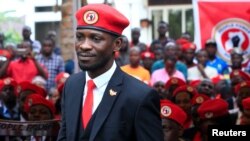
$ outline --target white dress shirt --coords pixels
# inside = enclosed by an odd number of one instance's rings
[[[114,73],[117,66],[115,62],[113,62],[113,64],[111,68],[107,71],[99,76],[93,79],[94,82],[96,87],[94,88],[93,93],[93,102],[94,100],[93,105],[92,114],[93,114],[99,105],[101,101],[104,94],[104,92],[107,86],[109,81]],[[89,80],[91,79],[86,71],[86,81],[84,90],[83,101],[82,103],[84,104],[86,95],[87,95],[87,85],[86,85],[88,81]]]

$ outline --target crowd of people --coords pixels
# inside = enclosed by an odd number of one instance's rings
[[[161,113],[163,133],[166,141],[189,140],[195,141],[202,140],[207,141],[207,124],[232,125],[243,125],[250,124],[250,63],[243,63],[243,52],[237,48],[230,51],[231,59],[231,63],[226,62],[217,55],[217,45],[216,41],[212,39],[208,39],[203,47],[197,47],[192,41],[191,37],[188,33],[184,33],[180,38],[176,40],[166,36],[169,28],[167,22],[161,21],[158,25],[158,33],[159,37],[152,42],[149,46],[140,41],[140,28],[133,28],[131,32],[131,42],[126,36],[122,36],[123,40],[123,45],[116,54],[116,63],[123,71],[145,83],[157,91],[161,99]],[[55,39],[56,35],[55,32],[48,32],[48,34],[41,43],[30,38],[31,30],[28,26],[24,26],[22,31],[23,41],[19,44],[4,44],[4,34],[0,32],[0,119],[8,120],[29,121],[37,121],[55,119],[61,119],[61,110],[60,97],[63,90],[64,83],[72,73],[72,68],[67,72],[65,66],[65,62],[61,56],[60,49]]]

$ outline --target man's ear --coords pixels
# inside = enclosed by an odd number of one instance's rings
[[[113,48],[114,46],[113,50],[114,52],[119,51],[122,46],[122,41],[123,43],[122,37],[118,37],[118,39],[117,37],[113,43]]]

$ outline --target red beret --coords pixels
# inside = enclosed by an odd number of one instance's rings
[[[187,117],[186,113],[178,106],[175,104],[169,101],[165,100],[161,100],[161,118],[165,118],[170,119],[176,122],[183,127],[184,127],[184,122],[186,121]]]
[[[55,106],[48,100],[43,97],[39,94],[33,93],[35,94],[28,95],[26,99],[25,98],[24,107],[25,112],[29,113],[27,112],[29,112],[31,107],[35,105],[43,105],[47,107],[51,112],[52,115],[55,115]]]
[[[165,87],[167,90],[170,86],[175,85],[179,86],[186,85],[186,82],[179,78],[175,77],[172,77],[166,82]]]
[[[243,109],[250,110],[250,97],[243,99],[242,102]]]
[[[174,90],[173,95],[174,98],[178,93],[182,92],[186,92],[190,93],[192,98],[199,93],[197,91],[194,87],[188,85],[185,85],[181,86]]]
[[[204,94],[198,94],[194,96],[191,101],[192,105],[198,105],[196,104],[200,105],[201,104],[207,100],[208,100],[211,98]]]
[[[195,51],[196,49],[196,45],[194,43],[188,42],[184,44],[181,46],[182,51],[188,51],[186,50],[191,49]]]
[[[223,116],[227,114],[228,114],[228,104],[225,100],[221,99],[210,99],[201,104],[197,111],[198,111],[198,114],[201,119],[210,119]]]
[[[68,73],[64,72],[60,72],[60,73],[56,75],[55,80],[56,84],[60,84],[63,80],[63,82],[71,75]]]
[[[246,87],[250,88],[250,81],[246,81],[242,82],[236,85],[235,86],[234,88],[235,94],[239,94],[237,93],[239,92],[241,88],[245,88]]]
[[[4,86],[8,86],[9,85],[13,86],[15,90],[15,91],[16,96],[18,94],[17,87],[17,83],[13,78],[9,77],[5,78],[0,81],[0,92],[2,90]]]
[[[28,90],[34,91],[33,92],[41,95],[41,96],[45,98],[47,95],[47,94],[46,90],[36,85],[31,83],[32,82],[24,81],[20,83],[19,82],[19,87],[20,91],[19,89],[20,92]]]
[[[190,43],[189,42],[187,39],[183,38],[180,38],[176,40],[176,43],[180,45],[182,45],[186,43]]]
[[[117,35],[121,35],[123,31],[129,24],[129,22],[127,18],[117,10],[114,8],[108,5],[104,4],[89,4],[85,6],[84,6],[76,12],[75,17],[76,15],[77,23],[77,29],[94,29],[104,31],[113,34]]]
[[[189,82],[189,85],[193,87],[197,87],[201,82],[201,80],[193,80]]]
[[[249,81],[250,79],[250,77],[247,73],[240,70],[235,70],[230,73],[230,77],[231,79],[238,76],[242,77],[244,80]]]
[[[155,57],[154,53],[153,53],[149,51],[144,51],[146,52],[141,53],[141,59],[144,60],[146,58],[155,59]]]
[[[214,83],[213,84],[217,85],[215,84],[217,84],[222,80],[225,78],[221,75],[218,75],[214,77],[210,80]]]

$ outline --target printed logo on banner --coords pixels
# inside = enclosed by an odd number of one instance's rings
[[[218,52],[219,56],[225,60],[225,61],[230,62],[230,51],[234,49],[234,48],[238,48],[243,52],[244,56],[244,62],[248,61],[247,60],[247,56],[250,52],[250,40],[249,42],[250,36],[250,23],[242,19],[236,18],[232,18],[224,20],[223,20],[216,25],[214,26],[211,37],[216,40],[218,48]]]

